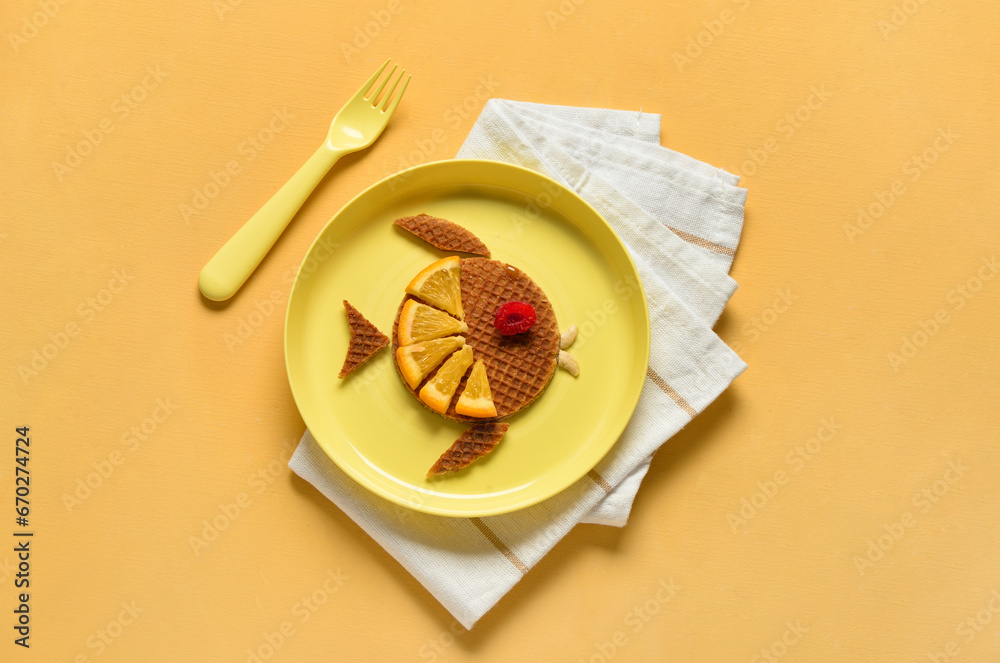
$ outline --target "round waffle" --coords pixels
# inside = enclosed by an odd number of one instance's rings
[[[460,262],[462,303],[469,331],[466,335],[467,344],[472,347],[474,359],[483,359],[497,413],[496,420],[511,416],[533,402],[549,383],[557,365],[560,336],[555,315],[551,305],[541,288],[521,270],[500,261],[483,258],[464,258]],[[504,336],[493,326],[494,316],[498,307],[509,301],[522,301],[531,305],[536,311],[536,324],[524,334]],[[455,405],[466,385],[468,372],[462,379],[444,416],[450,419],[463,422],[486,421],[455,413]],[[393,355],[398,347],[398,324],[403,305],[413,296],[406,295],[397,312],[392,334]],[[412,391],[416,397],[424,383],[434,376],[434,371]]]

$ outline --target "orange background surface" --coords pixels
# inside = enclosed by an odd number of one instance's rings
[[[778,3],[749,0],[716,3],[506,2],[302,2],[90,3],[12,0],[0,14],[0,145],[0,267],[4,294],[0,423],[0,595],[3,661],[247,661],[250,649],[277,661],[670,660],[703,661],[992,661],[1000,657],[1000,528],[996,527],[1000,472],[996,466],[998,381],[997,187],[1000,8],[995,3],[907,1]],[[626,529],[580,525],[469,633],[357,526],[284,465],[303,429],[282,366],[282,319],[293,270],[326,220],[361,189],[401,167],[454,156],[488,96],[548,103],[641,110],[663,114],[662,144],[742,175],[749,194],[744,232],[732,273],[741,285],[716,328],[750,365],[729,390],[657,454]],[[196,292],[197,273],[209,257],[313,152],[342,101],[389,55],[413,72],[414,80],[390,128],[370,150],[344,158],[314,194],[256,274],[227,306],[209,306]],[[31,426],[31,649],[14,646],[14,428]],[[193,545],[220,514],[226,529]],[[231,160],[240,171],[219,176]]]

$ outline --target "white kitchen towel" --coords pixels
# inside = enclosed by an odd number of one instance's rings
[[[573,188],[607,217],[614,212],[642,225],[642,233],[673,256],[678,269],[663,275],[699,316],[713,325],[736,285],[726,277],[741,233],[746,191],[736,186],[739,177],[659,145],[660,116],[652,114],[602,109],[584,109],[491,99],[458,154],[458,158],[485,158],[506,161],[537,170]],[[582,522],[622,526],[626,523],[632,501],[649,466],[651,456],[587,515]],[[637,249],[623,236],[634,256]],[[654,253],[651,262],[663,264]],[[713,269],[707,261],[713,262],[722,269]],[[620,235],[623,226],[613,223]],[[702,280],[709,282],[705,288],[699,287]]]
[[[651,331],[650,363],[638,405],[620,439],[594,470],[566,490],[534,506],[516,512],[481,518],[449,518],[425,514],[392,503],[359,486],[328,458],[307,430],[288,465],[327,496],[415,576],[466,628],[470,628],[579,522],[623,526],[654,451],[715,399],[747,366],[710,329],[736,286],[727,274],[741,231],[745,191],[736,186],[738,177],[658,145],[659,115],[637,112],[550,106],[494,99],[488,102],[457,156],[505,161],[536,170],[570,187],[599,210],[626,244],[636,264],[649,302]]]

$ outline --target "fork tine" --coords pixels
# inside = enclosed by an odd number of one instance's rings
[[[374,93],[370,96],[365,98],[372,102],[372,107],[377,106],[380,100],[380,96],[387,83],[391,80],[394,73],[398,67],[398,65],[394,65],[393,67]]]
[[[381,66],[365,83],[360,89],[358,93],[354,96],[359,96],[366,97],[369,90],[391,61],[389,57]]]
[[[395,90],[400,80],[402,80],[407,71],[402,70],[399,77],[391,90],[386,94],[386,102],[381,110],[391,116],[394,112],[402,97],[412,76],[413,75],[407,76],[398,94],[392,99],[391,103],[387,102]]]

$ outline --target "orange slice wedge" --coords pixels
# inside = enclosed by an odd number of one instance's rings
[[[399,347],[396,352],[396,360],[402,376],[411,389],[415,389],[424,378],[450,354],[465,344],[465,339],[459,335],[426,341],[422,343]]]
[[[466,345],[449,357],[437,372],[434,377],[425,384],[419,393],[419,399],[432,410],[442,414],[447,411],[453,396],[461,379],[473,362],[472,350],[471,346]]]
[[[405,292],[445,311],[455,316],[461,320],[464,316],[461,299],[460,270],[460,258],[456,256],[451,256],[433,263],[420,272],[406,287]]]
[[[457,414],[479,418],[489,418],[496,417],[497,413],[491,392],[484,363],[481,359],[476,361],[465,388],[456,405],[455,410]]]
[[[455,334],[468,332],[468,325],[440,310],[411,299],[405,303],[400,316],[397,335],[400,345],[407,345]]]

